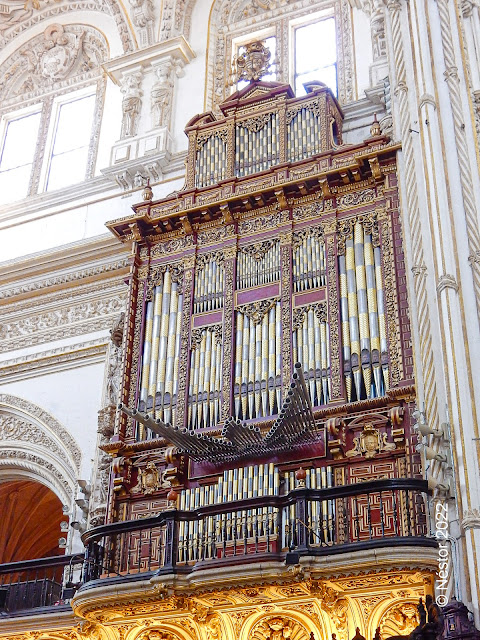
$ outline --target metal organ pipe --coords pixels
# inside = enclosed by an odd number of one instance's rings
[[[153,292],[153,300],[147,302],[145,335],[142,362],[139,408],[143,411],[153,410],[156,416],[167,423],[174,421],[177,384],[178,361],[180,348],[180,322],[183,303],[183,295],[181,291],[181,282],[176,274],[172,277],[172,269],[168,266],[161,275],[158,283]]]
[[[323,231],[319,226],[315,228],[301,231],[294,233],[293,240],[293,281],[294,291],[298,292],[320,287],[326,286],[326,267],[325,244],[323,238]]]
[[[276,413],[281,395],[280,381],[281,371],[281,363],[280,340],[275,339],[278,333],[281,337],[280,301],[276,301],[261,317],[237,311],[236,316],[235,374],[234,395],[235,418],[250,419],[269,416]]]
[[[213,426],[218,423],[220,412],[222,346],[221,325],[216,325],[201,330],[197,329],[193,336],[190,360],[190,376],[189,399],[189,428],[192,432],[197,429]]]
[[[377,397],[383,395],[389,384],[389,378],[383,285],[380,248],[374,245],[372,236],[359,220],[352,224],[352,231],[345,241],[345,255],[339,255],[340,291],[340,307],[341,311],[345,382],[348,400]]]

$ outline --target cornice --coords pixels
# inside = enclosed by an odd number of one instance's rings
[[[72,627],[78,624],[78,620],[70,608],[59,607],[55,612],[42,612],[41,616],[37,615],[30,615],[14,617],[4,617],[0,618],[0,637],[9,638],[12,636],[22,635],[29,631],[38,632],[40,626],[50,631],[58,631],[63,630],[70,631]]]
[[[412,573],[436,571],[438,561],[438,550],[433,548],[387,547],[358,553],[348,553],[322,557],[303,557],[298,566],[288,566],[281,562],[270,562],[254,563],[195,571],[188,575],[174,574],[153,577],[149,580],[109,583],[103,580],[88,586],[77,593],[72,601],[72,607],[76,615],[104,621],[119,621],[132,615],[126,612],[131,605],[142,606],[142,615],[146,615],[148,607],[158,617],[181,615],[185,600],[181,596],[196,597],[221,590],[235,590],[258,585],[281,585],[301,582],[310,578],[331,580],[364,575],[404,572],[406,585]]]
[[[57,348],[4,361],[0,363],[0,378],[3,384],[16,381],[53,373],[71,368],[73,363],[75,367],[104,362],[109,340],[106,336],[99,339],[76,344],[72,346]]]
[[[181,35],[155,44],[145,48],[133,51],[108,61],[102,65],[105,71],[116,84],[119,84],[122,75],[134,72],[140,69],[144,69],[170,57],[178,61],[183,64],[188,64],[197,56],[185,38]]]
[[[95,238],[66,245],[60,248],[5,262],[0,265],[0,304],[21,300],[49,292],[76,286],[80,283],[84,284],[109,278],[114,274],[118,277],[126,275],[128,268],[128,253],[110,235],[106,234]]]

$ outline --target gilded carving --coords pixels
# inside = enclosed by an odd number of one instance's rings
[[[193,267],[195,263],[195,257],[194,255],[184,260],[184,288],[183,293],[185,302],[183,306],[183,312],[181,334],[181,344],[179,357],[178,374],[178,387],[176,413],[176,426],[183,429],[185,418],[185,411],[187,380],[187,367],[189,343],[188,344],[189,334],[189,328],[191,313],[191,301],[193,285]]]
[[[202,271],[207,266],[210,261],[215,261],[217,265],[224,265],[224,253],[220,251],[210,252],[211,253],[197,255],[196,260],[196,271]]]
[[[271,53],[269,49],[260,41],[255,41],[246,45],[243,52],[235,57],[233,61],[234,81],[235,84],[242,80],[247,81],[258,80],[264,75],[269,74]]]
[[[281,296],[282,337],[282,383],[285,389],[290,381],[293,369],[292,354],[290,342],[290,338],[292,331],[292,301],[291,292],[292,270],[292,253],[291,244],[281,244],[281,277],[282,281]],[[291,231],[289,234],[291,243]]]
[[[279,302],[279,298],[273,298],[266,300],[262,300],[249,303],[243,305],[239,305],[236,307],[237,311],[246,315],[256,325],[262,322],[263,318],[268,311]]]
[[[330,331],[330,353],[335,354],[340,354],[339,330],[338,311],[338,301],[339,297],[335,249],[335,236],[330,234],[327,238],[327,266],[328,288],[328,316]],[[340,398],[342,394],[341,389],[340,363],[338,357],[332,357],[330,365],[331,371],[331,379],[332,399]]]
[[[381,629],[382,637],[387,637],[395,635],[400,635],[408,637],[413,630],[417,627],[418,623],[417,603],[409,602],[394,605],[387,613],[382,616]]]
[[[262,260],[265,256],[267,252],[271,250],[279,241],[276,239],[271,239],[255,244],[250,244],[239,247],[238,251],[247,255],[248,255],[258,261]]]
[[[182,280],[183,278],[185,262],[182,264],[160,265],[156,265],[151,268],[147,282],[146,297],[146,301],[151,301],[153,298],[154,291],[160,280],[168,269],[170,272],[171,281],[175,282],[181,286]]]
[[[395,443],[389,443],[387,440],[387,433],[382,434],[370,424],[365,424],[362,433],[357,437],[353,437],[354,446],[351,450],[347,451],[345,455],[351,457],[363,455],[367,459],[373,458],[379,453],[386,451],[392,451],[396,449]]]
[[[243,220],[239,222],[238,228],[239,234],[246,235],[260,231],[264,231],[270,229],[274,229],[280,226],[287,221],[289,216],[288,211],[276,211],[269,215]]]
[[[381,224],[381,233],[383,264],[384,287],[388,334],[389,342],[390,380],[390,384],[386,381],[388,387],[397,387],[403,376],[403,366],[400,331],[395,268],[392,239],[393,235],[392,228],[392,222],[390,218],[389,220]]]
[[[283,615],[260,620],[252,630],[250,636],[254,640],[307,640],[309,635],[304,627],[297,621],[286,617]]]
[[[300,246],[307,237],[314,238],[322,242],[324,241],[324,230],[322,225],[318,225],[318,226],[306,228],[299,231],[294,232],[292,238],[292,248],[294,249]]]
[[[130,382],[127,395],[123,401],[129,406],[133,406],[137,381],[138,371],[138,365],[140,358],[140,341],[143,305],[144,301],[144,287],[138,287],[138,283],[135,279],[132,283],[130,294],[131,295],[130,304],[135,304],[132,300],[136,300],[136,307],[134,312],[134,316],[130,321],[128,328],[127,341],[125,348],[127,351],[130,341],[131,347],[131,356],[129,376]],[[125,436],[129,437],[133,437],[133,422],[131,418],[128,418]],[[125,379],[127,373],[125,370],[124,375],[124,389],[126,384]],[[133,309],[129,309],[129,314],[133,314]],[[121,414],[124,421],[125,414]]]
[[[348,209],[352,207],[372,202],[375,200],[376,194],[375,189],[364,189],[366,190],[352,192],[338,198],[337,199],[337,207],[340,209]]]
[[[224,280],[225,284],[224,305],[223,330],[223,343],[222,398],[222,419],[226,421],[231,414],[230,392],[231,386],[231,370],[233,353],[232,352],[233,328],[234,304],[234,278],[235,260],[237,252],[236,246],[230,246],[225,249],[225,269]]]

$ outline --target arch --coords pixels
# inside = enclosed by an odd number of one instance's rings
[[[26,41],[0,65],[0,96],[3,102],[24,102],[43,95],[53,89],[57,92],[72,85],[76,86],[89,80],[94,81],[98,78],[102,63],[109,58],[109,46],[103,34],[95,28],[84,24],[70,24],[50,23],[42,32]]]
[[[271,640],[282,640],[287,637],[290,640],[308,640],[312,631],[318,640],[327,638],[326,631],[323,619],[315,612],[315,622],[312,616],[300,611],[288,609],[266,613],[262,612],[248,617],[243,624],[238,636],[239,640],[261,640],[269,636]],[[283,631],[288,627],[288,634]]]
[[[31,28],[40,23],[45,23],[47,19],[52,18],[58,19],[67,13],[86,11],[110,15],[114,20],[122,45],[124,53],[132,51],[136,48],[136,39],[122,3],[117,0],[76,0],[75,2],[58,4],[47,6],[41,5],[39,9],[28,8],[24,9],[20,8],[13,12],[9,22],[0,33],[0,49],[4,48],[26,30]]]
[[[42,483],[29,479],[23,479],[4,482],[0,482],[0,503],[2,507],[2,526],[0,530],[0,563],[14,562],[62,554],[63,547],[59,547],[59,539],[65,535],[67,523],[63,512],[62,503],[56,494]]]
[[[194,640],[193,635],[189,634],[185,629],[181,628],[173,623],[163,622],[162,623],[153,625],[145,625],[139,629],[137,628],[130,631],[126,636],[126,640]]]
[[[9,480],[23,478],[30,478],[47,486],[59,497],[63,504],[70,508],[74,495],[77,477],[81,461],[81,450],[71,434],[52,416],[40,407],[21,398],[6,394],[0,394],[0,480]]]
[[[387,637],[397,635],[404,635],[408,636],[418,623],[417,610],[418,599],[420,595],[417,597],[413,596],[405,598],[398,598],[381,603],[375,607],[371,614],[368,626],[368,632],[373,638],[377,627],[381,627],[381,637]]]

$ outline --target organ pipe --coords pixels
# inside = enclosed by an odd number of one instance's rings
[[[340,298],[345,382],[348,400],[377,397],[384,394],[388,388],[389,377],[383,283],[380,250],[372,236],[359,220],[352,225],[351,233],[347,234],[344,251],[339,254]]]
[[[179,522],[179,563],[196,562],[201,559],[215,557],[216,549],[225,549],[236,544],[253,543],[257,539],[263,540],[267,537],[271,540],[278,536],[278,507],[260,507],[252,509],[245,509],[215,516],[207,516],[195,522]],[[206,505],[220,502],[225,503],[267,495],[280,495],[280,475],[273,463],[268,463],[225,470],[215,485],[206,486],[183,490],[180,496],[179,503],[180,510],[193,510]]]
[[[161,274],[153,293],[153,299],[147,303],[145,336],[142,360],[139,409],[143,411],[153,411],[155,416],[168,423],[174,421],[177,388],[180,345],[180,327],[183,298],[180,279],[175,269],[168,267]]]
[[[324,302],[299,308],[294,310],[293,335],[293,351],[295,360],[302,364],[307,386],[312,404],[316,406],[327,404],[331,395],[330,362],[330,346],[326,307]]]
[[[307,503],[308,507],[308,523],[307,521],[309,541],[311,545],[325,546],[334,542],[335,528],[335,500],[312,500]],[[333,474],[331,466],[324,468],[317,468],[307,469],[305,481],[307,488],[314,488],[318,489],[329,488],[333,486]],[[295,504],[285,507],[283,521],[287,524],[283,533],[282,546],[289,548],[297,543],[295,539],[297,525],[295,509]],[[295,471],[287,471],[285,475],[285,493],[288,493],[296,488]]]
[[[222,331],[221,324],[206,328],[193,330],[190,366],[190,380],[188,413],[189,417],[188,424],[190,430],[213,426],[219,422],[221,400],[220,393],[221,386],[222,340]]]
[[[235,418],[249,419],[269,416],[275,414],[281,398],[281,323],[280,302],[273,300],[266,303],[263,309],[248,308],[244,311],[240,310],[236,312],[236,328],[234,402]]]
[[[294,233],[292,245],[293,251],[293,286],[295,292],[305,291],[315,288],[326,286],[326,262],[325,245],[323,237],[323,230],[319,227],[309,229]]]
[[[280,280],[280,245],[278,240],[269,240],[263,242],[258,245],[247,245],[239,248],[237,260],[237,289],[244,289],[263,285]]]
[[[319,153],[322,151],[320,130],[321,132],[320,120],[317,114],[308,107],[303,108],[287,113],[288,131],[288,159],[292,162],[298,161]]]
[[[224,288],[224,268],[223,257],[219,251],[213,254],[200,255],[197,259],[195,277],[194,302],[194,313],[202,313],[223,308]]]

